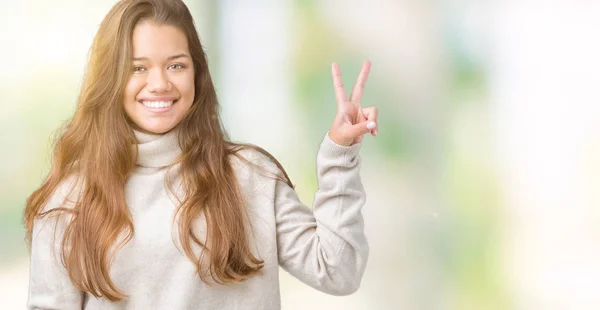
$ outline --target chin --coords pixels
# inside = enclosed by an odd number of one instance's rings
[[[140,130],[143,132],[154,134],[163,134],[168,132],[174,128],[175,128],[177,124],[172,124],[166,125],[158,125],[136,126],[138,130]]]

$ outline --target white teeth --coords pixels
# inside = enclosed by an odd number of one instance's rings
[[[173,103],[173,101],[142,101],[142,104],[147,107],[154,108],[162,108],[171,106]]]

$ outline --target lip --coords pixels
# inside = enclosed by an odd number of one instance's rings
[[[138,99],[139,102],[146,101],[175,101],[179,100],[174,97],[164,96],[160,96],[158,97],[143,97]]]
[[[138,100],[138,103],[144,108],[148,111],[154,113],[162,113],[170,111],[177,102],[179,100],[172,97],[153,97],[149,98],[142,98]],[[155,108],[148,107],[146,106],[142,103],[144,101],[173,101],[172,105],[167,107]]]

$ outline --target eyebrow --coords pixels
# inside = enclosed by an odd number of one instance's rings
[[[176,59],[183,58],[192,58],[188,55],[183,53],[181,54],[179,54],[168,57],[167,60],[171,61]],[[146,57],[135,57],[134,56],[133,61],[148,61],[148,58]]]

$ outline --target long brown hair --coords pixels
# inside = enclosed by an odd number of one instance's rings
[[[179,0],[125,0],[117,3],[103,20],[92,44],[89,61],[74,116],[68,122],[56,141],[51,170],[43,184],[27,199],[24,215],[28,243],[30,244],[34,220],[54,212],[71,215],[71,219],[65,229],[61,246],[61,259],[73,284],[82,291],[114,301],[128,296],[119,291],[109,276],[110,262],[116,249],[128,242],[134,233],[132,219],[125,201],[125,182],[135,167],[137,152],[130,147],[137,141],[123,109],[124,87],[131,74],[132,40],[133,29],[140,21],[151,20],[156,23],[175,26],[186,34],[195,72],[195,98],[189,113],[178,126],[178,138],[182,153],[177,162],[186,194],[177,210],[181,243],[188,258],[195,262],[199,278],[208,283],[207,275],[201,270],[206,270],[214,281],[221,284],[240,282],[259,272],[264,262],[251,252],[248,234],[248,213],[230,160],[232,155],[247,163],[253,164],[240,155],[239,150],[252,149],[263,154],[274,163],[282,173],[269,175],[293,187],[285,171],[273,156],[257,146],[230,142],[222,126],[216,93],[208,68],[206,57],[188,8]],[[78,184],[82,186],[72,207],[57,207],[44,212],[44,207],[55,192],[70,176],[77,176],[72,189]],[[201,213],[205,216],[207,228],[206,241],[201,241],[191,228]],[[199,258],[192,251],[193,243],[204,249]],[[201,266],[202,256],[208,254],[208,266]],[[120,234],[127,237],[118,243]]]

